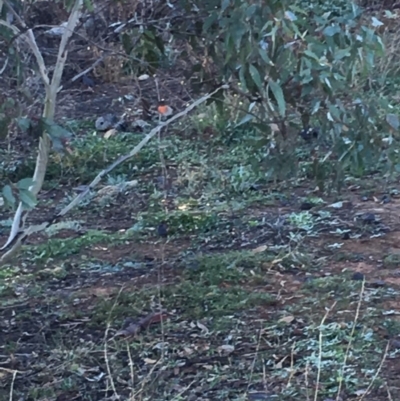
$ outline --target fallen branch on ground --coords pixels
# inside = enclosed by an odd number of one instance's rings
[[[216,94],[219,91],[223,89],[228,89],[228,85],[222,85],[212,92],[211,92],[195,101],[184,110],[176,114],[166,121],[161,123],[154,128],[143,138],[141,142],[137,145],[128,153],[120,157],[106,168],[102,170],[86,188],[83,192],[78,195],[64,208],[51,219],[38,225],[34,225],[29,227],[16,235],[14,239],[11,243],[7,243],[1,250],[5,250],[10,249],[0,257],[0,265],[4,264],[7,261],[16,253],[23,243],[30,235],[43,231],[51,225],[60,221],[60,218],[64,216],[72,209],[79,204],[90,191],[96,187],[105,175],[106,175],[119,165],[135,155],[156,135],[165,127],[184,116]]]

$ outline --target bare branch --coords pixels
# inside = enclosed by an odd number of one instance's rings
[[[97,186],[101,179],[119,165],[135,155],[156,135],[164,128],[184,116],[216,94],[219,91],[223,89],[228,89],[228,85],[223,85],[212,92],[200,98],[192,103],[184,110],[176,114],[166,121],[161,123],[154,128],[143,138],[141,142],[137,145],[128,153],[120,157],[109,166],[101,171],[88,186],[83,192],[78,195],[64,208],[50,220],[39,225],[31,226],[24,230],[19,232],[19,236],[14,236],[1,250],[6,249],[12,242],[12,248],[0,257],[0,265],[1,265],[8,261],[16,253],[23,243],[32,233],[36,233],[42,231],[59,220],[62,217],[81,202],[84,198],[93,188]]]
[[[66,46],[79,21],[83,4],[83,0],[76,0],[69,17],[66,29],[61,39],[58,55],[53,76],[51,82],[49,78],[47,69],[42,55],[37,45],[32,29],[27,30],[25,37],[35,57],[43,81],[45,85],[46,95],[43,113],[43,117],[49,120],[53,120],[55,111],[57,94],[58,92],[67,55]],[[33,184],[29,189],[36,198],[42,187],[46,173],[51,145],[51,140],[47,132],[44,132],[39,140],[39,146],[35,169],[33,177]],[[0,249],[2,250],[14,244],[12,249],[5,254],[10,256],[16,252],[21,245],[19,239],[15,242],[16,237],[22,232],[24,232],[23,217],[24,208],[20,201],[14,217],[10,234],[6,244]],[[25,23],[12,7],[8,0],[4,0],[9,10],[24,28],[27,28]],[[19,30],[9,24],[4,24],[4,21],[0,21],[4,25],[8,26],[19,34]],[[25,219],[28,213],[28,211],[24,215]]]

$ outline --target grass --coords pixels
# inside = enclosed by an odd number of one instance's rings
[[[400,283],[395,271],[398,264],[398,222],[392,218],[399,213],[400,202],[396,185],[378,175],[365,176],[346,173],[341,194],[333,190],[316,193],[315,186],[322,179],[314,173],[309,144],[298,142],[294,151],[269,159],[260,133],[247,124],[236,129],[230,122],[218,120],[211,106],[203,108],[153,141],[135,158],[113,171],[102,184],[110,190],[94,192],[70,215],[71,220],[30,239],[17,259],[0,271],[0,399],[53,400],[190,400],[194,399],[233,400],[328,400],[389,401],[399,399],[398,372],[399,293]],[[73,155],[51,158],[46,184],[37,209],[29,217],[38,222],[72,200],[75,186],[89,183],[102,168],[142,140],[142,134],[128,133],[107,140],[87,133],[87,125],[74,121]],[[3,164],[0,176],[17,180],[33,173],[34,154],[17,165]],[[324,177],[326,190],[333,184],[336,165],[328,161]],[[9,212],[0,215],[0,234],[5,238],[10,226]],[[157,236],[157,227],[162,221],[168,225],[168,238]],[[391,69],[383,62],[377,68],[393,80]],[[375,213],[380,219],[362,219],[364,213]],[[135,187],[117,185],[137,179]],[[390,194],[390,204],[381,202],[382,196]],[[271,180],[270,171],[279,172]]]
[[[92,400],[118,396],[122,399],[189,399],[196,396],[217,399],[264,399],[269,395],[279,400],[333,398],[340,394],[361,398],[366,394],[384,400],[383,389],[395,386],[385,372],[387,361],[395,357],[396,351],[386,350],[387,338],[396,334],[397,321],[383,319],[383,313],[398,291],[397,286],[369,287],[375,276],[369,273],[367,283],[352,280],[352,271],[358,267],[352,249],[343,249],[342,232],[349,229],[352,236],[343,248],[363,238],[372,238],[379,228],[352,223],[352,210],[330,207],[334,199],[313,196],[302,181],[293,180],[290,188],[274,187],[243,170],[235,170],[237,155],[245,156],[245,144],[214,144],[177,137],[151,143],[146,155],[107,179],[106,185],[114,185],[133,178],[138,180],[138,187],[99,200],[95,194],[75,211],[72,220],[26,245],[16,264],[2,270],[0,298],[5,338],[2,354],[14,355],[19,364],[1,368],[7,395],[14,374],[13,394],[26,394],[33,400],[69,398]],[[109,142],[89,138],[76,144],[77,159],[64,161],[73,168],[81,158],[87,162],[91,140],[99,153],[117,156],[126,145],[125,137]],[[53,199],[65,204],[70,198],[70,177],[78,175],[69,172],[63,176],[64,186],[46,192],[37,213],[39,217],[55,206]],[[166,311],[161,320],[141,329],[136,336],[118,336],[119,330],[161,310]],[[163,150],[175,186],[167,190],[158,188],[159,148]],[[162,221],[167,221],[169,232],[167,239],[157,237],[156,226]],[[382,266],[389,274],[395,259],[387,257]],[[303,211],[298,207],[304,202],[312,203],[313,211]],[[367,246],[356,250],[366,258],[370,251]],[[356,197],[350,192],[342,195],[343,200]],[[88,167],[78,166],[76,171],[82,171]],[[90,175],[98,166],[92,164]],[[340,259],[335,247],[340,245]]]

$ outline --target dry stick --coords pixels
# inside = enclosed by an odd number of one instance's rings
[[[104,60],[105,56],[101,56],[100,58],[95,61],[92,65],[80,73],[74,76],[70,81],[70,82],[74,82],[75,81],[84,75],[88,73],[92,70],[99,64]]]
[[[291,382],[293,378],[295,373],[294,362],[294,356],[296,344],[296,341],[294,341],[292,345],[291,353],[290,370],[289,370],[290,372],[287,385],[286,384],[286,388],[288,388],[291,386]]]
[[[130,346],[130,342],[128,341],[126,341],[127,352],[129,361],[129,365],[131,378],[131,390],[130,394],[129,399],[128,401],[134,401],[135,396],[134,393],[134,381],[135,376],[134,375],[134,365],[131,353]]]
[[[334,308],[335,307],[337,302],[335,301],[331,307],[327,310],[320,324],[319,341],[318,363],[318,369],[317,374],[316,387],[314,395],[314,401],[317,401],[318,397],[319,389],[319,385],[321,376],[321,372],[322,366],[321,368],[322,358],[322,346],[323,340],[322,327],[324,324],[330,313]]]
[[[64,67],[68,53],[66,47],[71,36],[79,20],[81,13],[81,8],[83,4],[83,0],[76,0],[68,20],[67,29],[63,35],[59,46],[57,58],[53,75],[50,81],[47,69],[42,55],[37,45],[32,29],[28,29],[25,36],[31,50],[35,56],[41,77],[45,87],[46,95],[44,107],[43,117],[52,120],[54,116],[56,97],[59,88]],[[20,202],[14,216],[9,237],[5,245],[0,250],[4,250],[12,245],[11,249],[4,255],[0,258],[0,264],[4,263],[5,259],[10,258],[21,246],[25,231],[22,231],[25,225],[25,221],[29,212],[24,209],[22,202]],[[43,184],[48,161],[51,143],[50,137],[45,132],[39,141],[38,152],[32,185],[29,189],[34,196],[38,194]],[[25,23],[14,10],[7,0],[4,1],[10,11],[15,15],[22,27],[27,28]]]
[[[246,394],[250,393],[249,392],[250,386],[253,384],[252,381],[253,376],[257,359],[259,355],[259,353],[261,342],[262,330],[260,329],[258,333],[258,337],[257,342],[256,351],[255,351],[253,360],[251,364],[250,371],[250,376],[248,380],[248,386],[247,384]]]
[[[362,401],[368,394],[370,392],[373,385],[380,373],[382,369],[383,365],[386,360],[390,347],[390,341],[388,341],[385,351],[377,370],[375,374],[367,388],[358,401]]]
[[[111,320],[112,314],[116,306],[118,301],[121,294],[124,289],[124,285],[120,289],[111,309],[110,312],[109,316],[110,316],[105,332],[104,341],[104,355],[106,366],[106,368],[112,389],[114,393],[114,395],[116,399],[120,399],[120,397],[117,392],[112,374],[108,356],[108,349],[107,347],[108,335],[110,328],[111,324]]]
[[[388,399],[389,401],[393,401],[393,397],[392,396],[388,385],[386,381],[385,386],[386,390],[388,394]]]
[[[13,373],[12,381],[10,389],[9,401],[12,401],[13,397],[13,393],[15,380],[16,378],[17,372],[16,369]]]
[[[85,196],[100,182],[103,177],[115,168],[138,153],[153,137],[165,127],[169,125],[176,120],[186,115],[191,111],[214,95],[221,89],[227,89],[228,85],[222,85],[222,86],[210,93],[202,97],[191,104],[184,110],[171,117],[171,118],[160,124],[151,130],[150,133],[145,136],[141,142],[132,149],[129,153],[122,156],[115,161],[108,167],[100,172],[84,191],[78,195],[75,199],[60,212],[57,217],[63,216],[82,201]]]
[[[354,336],[356,328],[356,325],[358,321],[360,313],[362,301],[365,289],[365,278],[364,278],[361,289],[358,304],[357,302],[357,307],[355,317],[353,321],[353,326],[350,334],[350,338],[348,343],[347,346],[342,367],[338,389],[336,397],[336,400],[340,400],[340,394],[342,389],[343,381],[343,377],[348,357]]]
[[[212,92],[211,92],[190,104],[185,110],[176,114],[166,121],[161,123],[150,131],[137,146],[136,146],[127,154],[122,156],[115,161],[108,167],[100,172],[90,184],[86,188],[83,192],[78,195],[50,221],[45,222],[39,225],[31,226],[24,230],[15,241],[11,249],[1,256],[0,261],[0,265],[5,263],[9,258],[13,256],[23,243],[21,242],[34,233],[41,232],[55,222],[58,218],[62,217],[81,202],[90,191],[98,185],[102,178],[122,163],[131,158],[135,155],[159,132],[165,127],[184,116],[216,94],[220,90],[229,88],[229,85],[222,85]],[[6,249],[7,246],[3,246],[1,250]]]

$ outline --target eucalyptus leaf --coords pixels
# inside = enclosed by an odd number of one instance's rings
[[[10,185],[5,185],[3,188],[2,193],[5,201],[10,205],[14,205],[16,201],[15,197],[13,194],[12,189]]]
[[[27,190],[32,186],[34,182],[32,178],[26,178],[19,180],[17,184],[17,188],[21,190]]]
[[[249,67],[249,71],[252,78],[254,82],[260,90],[261,88],[262,90],[262,83],[260,75],[257,69],[254,65],[250,65]]]
[[[249,114],[247,114],[239,121],[240,122],[236,124],[236,127],[238,127],[244,124],[245,124],[250,121],[253,120],[254,116]]]
[[[37,201],[33,194],[28,190],[20,190],[19,196],[21,201],[22,202],[24,207],[28,209],[31,209],[35,207],[37,203]]]
[[[269,83],[269,87],[274,95],[275,98],[278,104],[279,112],[282,117],[284,117],[286,113],[286,105],[283,92],[281,86],[277,83],[270,79]]]
[[[335,26],[330,26],[326,27],[323,31],[323,34],[326,36],[333,36],[341,32],[341,28],[337,25],[333,25]]]
[[[398,116],[394,114],[387,114],[386,116],[386,120],[389,125],[395,130],[398,130],[400,124]]]

